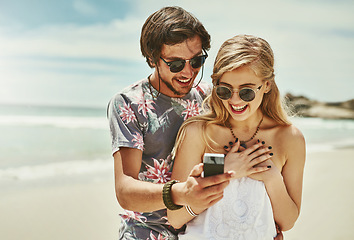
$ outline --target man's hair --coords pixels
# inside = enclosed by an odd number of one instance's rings
[[[165,44],[170,45],[181,43],[186,40],[194,37],[199,36],[201,40],[203,49],[208,50],[210,49],[210,36],[200,21],[190,13],[180,7],[164,7],[148,17],[142,28],[140,42],[141,51],[150,67],[160,59],[162,46]]]

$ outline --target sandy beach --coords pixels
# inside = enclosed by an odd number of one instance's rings
[[[113,174],[111,170],[98,180],[82,181],[66,181],[53,184],[31,184],[13,189],[9,189],[2,193],[0,199],[0,240],[18,240],[22,239],[35,240],[49,239],[54,240],[59,239],[74,240],[83,239],[88,240],[107,239],[117,239],[119,220],[118,214],[122,211],[116,201],[114,191]],[[350,206],[354,198],[354,175],[351,171],[354,167],[353,155],[354,149],[340,149],[332,151],[308,154],[305,170],[302,211],[300,217],[292,230],[284,233],[284,240],[307,240],[319,239],[323,240],[354,239],[354,230],[352,226],[354,217],[354,208]]]
[[[354,164],[354,148],[349,149],[340,149],[332,151],[317,153],[311,153],[307,154],[307,160],[305,169],[302,207],[300,216],[293,229],[284,233],[284,239],[289,240],[316,240],[314,239],[329,240],[354,239],[354,231],[353,227],[354,213],[354,208],[352,207],[354,196],[354,176],[353,172]]]

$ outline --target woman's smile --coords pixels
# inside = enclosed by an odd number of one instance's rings
[[[248,106],[248,104],[242,106],[238,106],[230,104],[229,104],[231,107],[232,112],[239,114],[244,113]]]

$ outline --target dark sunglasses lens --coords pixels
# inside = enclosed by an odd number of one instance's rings
[[[253,100],[255,97],[255,93],[253,89],[247,88],[243,88],[245,89],[241,89],[239,93],[239,97],[244,101],[248,102]]]
[[[205,60],[205,56],[197,56],[190,60],[190,63],[193,68],[199,68],[204,64]]]
[[[218,86],[216,89],[216,93],[219,98],[223,100],[227,100],[228,99],[232,96],[232,92],[229,88],[222,86]]]
[[[182,71],[185,65],[185,61],[183,60],[179,60],[171,62],[169,68],[170,66],[170,71],[174,73],[176,73]]]

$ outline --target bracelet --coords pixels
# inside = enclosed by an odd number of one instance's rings
[[[186,210],[191,216],[196,217],[200,214],[197,214],[192,210],[190,206],[185,205],[185,208]]]
[[[180,182],[176,180],[172,180],[164,184],[162,193],[163,201],[167,209],[172,210],[177,210],[183,207],[184,206],[178,205],[177,205],[174,203],[173,202],[171,194],[171,189],[173,184]]]

